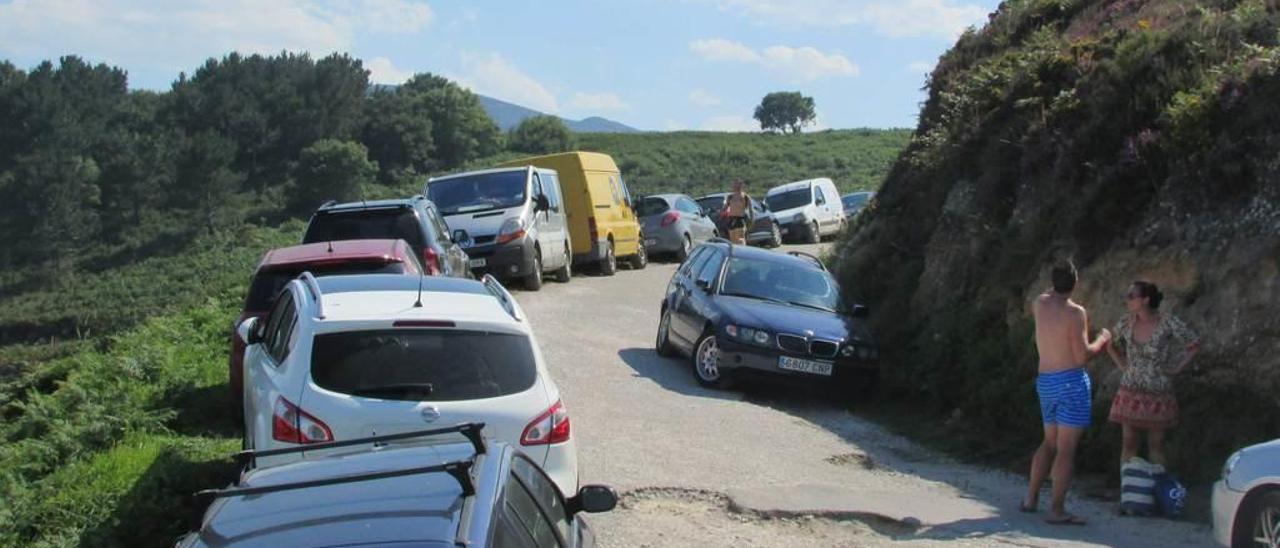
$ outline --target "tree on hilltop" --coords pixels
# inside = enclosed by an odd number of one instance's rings
[[[545,154],[569,151],[574,147],[574,140],[572,134],[560,118],[550,115],[541,115],[527,118],[511,131],[508,141],[508,147],[514,151],[535,154]]]
[[[799,92],[773,92],[766,95],[755,109],[754,118],[760,122],[762,130],[799,133],[803,127],[814,123],[816,119],[815,104],[813,98],[804,96]]]

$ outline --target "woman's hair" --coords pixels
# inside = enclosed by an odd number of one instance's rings
[[[1139,297],[1148,298],[1148,304],[1151,309],[1158,309],[1163,298],[1163,294],[1159,289],[1155,283],[1139,280],[1133,282],[1133,286],[1137,289]]]

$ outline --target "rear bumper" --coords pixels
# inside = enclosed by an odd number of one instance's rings
[[[484,260],[483,266],[470,266],[477,279],[487,273],[499,278],[510,278],[526,276],[532,271],[535,247],[533,238],[527,235],[513,241],[501,244],[488,244],[475,246],[465,249],[473,265],[478,260]]]
[[[1229,488],[1224,481],[1220,480],[1214,484],[1212,495],[1212,501],[1213,537],[1220,546],[1231,546],[1235,516],[1245,493],[1238,492]]]
[[[567,442],[550,446],[545,460],[542,467],[547,474],[556,484],[566,498],[574,496],[577,492],[579,485],[579,480],[576,447],[576,442],[571,438]]]
[[[813,230],[813,226],[812,222],[789,222],[780,224],[780,232],[784,238],[798,238],[811,237]]]
[[[586,263],[593,263],[602,260],[605,256],[605,250],[608,243],[608,239],[591,242],[591,247],[589,251],[585,253],[575,253],[573,259],[575,264]]]
[[[675,225],[663,228],[646,229],[644,233],[644,244],[647,251],[652,253],[675,252],[679,250],[683,245],[683,234],[674,229]]]

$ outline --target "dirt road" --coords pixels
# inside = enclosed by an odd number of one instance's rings
[[[621,270],[614,278],[580,274],[567,284],[547,283],[539,293],[515,292],[531,321],[569,411],[579,450],[582,481],[612,484],[623,496],[623,505],[612,513],[591,517],[602,545],[609,547],[669,547],[949,545],[970,546],[1209,546],[1208,529],[1201,525],[1115,516],[1109,504],[1072,498],[1070,508],[1090,521],[1085,527],[1044,524],[1042,514],[1022,514],[1016,508],[1025,487],[1024,477],[955,462],[923,448],[802,389],[706,390],[693,381],[687,360],[660,358],[652,351],[660,300],[676,264],[657,262],[642,271]],[[794,246],[812,252],[818,246]]]

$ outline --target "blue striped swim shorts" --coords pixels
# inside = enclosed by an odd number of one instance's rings
[[[1091,418],[1091,381],[1084,367],[1040,374],[1035,384],[1039,398],[1043,422],[1047,425],[1055,424],[1069,427],[1088,428]]]

